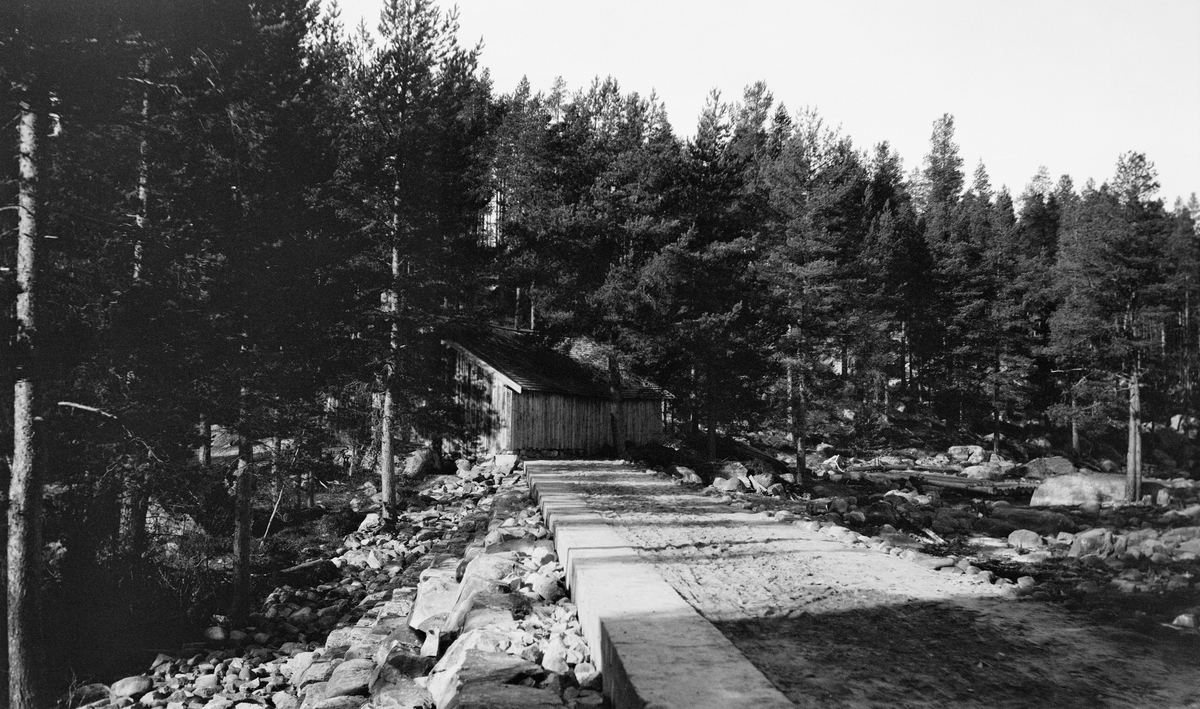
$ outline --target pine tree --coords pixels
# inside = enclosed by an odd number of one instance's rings
[[[479,280],[471,270],[480,264],[478,220],[486,201],[481,142],[489,121],[488,84],[477,72],[478,49],[464,49],[456,43],[457,20],[453,13],[444,13],[427,0],[392,0],[384,5],[380,20],[381,41],[377,46],[364,37],[358,42],[343,95],[343,109],[350,118],[339,133],[340,159],[335,199],[356,231],[360,287],[376,293],[384,307],[367,316],[377,336],[367,339],[379,347],[371,354],[381,368],[382,412],[379,439],[385,513],[391,515],[395,492],[393,438],[398,430],[411,431],[423,413],[420,401],[439,401],[444,395],[435,391],[437,328],[476,304]]]
[[[1061,301],[1051,321],[1051,350],[1064,370],[1081,369],[1085,380],[1105,382],[1110,386],[1096,405],[1111,407],[1122,388],[1127,398],[1127,499],[1139,498],[1142,463],[1141,422],[1148,412],[1143,410],[1143,384],[1161,368],[1161,349],[1156,347],[1163,333],[1167,284],[1162,268],[1162,257],[1170,226],[1160,201],[1147,201],[1157,188],[1152,164],[1138,153],[1122,155],[1112,187],[1107,184],[1096,190],[1086,190],[1060,245],[1056,270],[1062,292]]]

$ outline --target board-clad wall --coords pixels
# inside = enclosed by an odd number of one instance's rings
[[[511,398],[512,416],[510,446],[512,450],[549,450],[580,451],[591,454],[613,444],[610,418],[611,402],[606,399],[527,391]],[[662,434],[661,402],[654,400],[631,400],[623,402],[626,423],[624,436],[635,443],[644,443]]]
[[[464,409],[465,423],[480,434],[480,442],[484,449],[491,451],[503,451],[511,448],[511,427],[514,392],[497,379],[486,369],[463,357],[457,357],[456,362],[455,380],[457,399]]]
[[[465,423],[478,434],[481,447],[488,452],[557,450],[593,454],[613,444],[610,418],[611,404],[610,399],[528,391],[517,393],[508,386],[489,367],[461,354],[455,358],[454,377],[457,399],[464,409]],[[658,400],[629,400],[623,402],[626,439],[640,444],[657,438],[662,432],[662,402]]]

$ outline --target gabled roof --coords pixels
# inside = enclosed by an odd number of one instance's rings
[[[496,328],[488,328],[474,331],[459,331],[446,340],[446,344],[491,369],[508,386],[518,393],[526,391],[556,393],[569,395],[606,398],[610,396],[606,373],[547,347],[538,344],[527,334]],[[665,394],[659,389],[641,382],[627,381],[622,388],[622,397],[626,399],[663,399]]]

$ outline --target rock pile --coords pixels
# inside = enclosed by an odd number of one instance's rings
[[[379,515],[368,515],[357,531],[345,537],[335,556],[288,569],[246,629],[208,628],[204,642],[190,646],[182,656],[158,655],[147,674],[124,678],[110,686],[92,684],[74,691],[75,705],[91,709],[132,707],[179,709],[359,709],[579,707],[604,706],[599,676],[563,584],[564,573],[539,511],[531,505],[515,457],[500,456],[484,465],[459,464],[459,474],[435,479],[424,491],[433,507],[403,513],[389,530],[380,525]]]

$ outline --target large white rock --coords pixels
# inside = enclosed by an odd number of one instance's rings
[[[987,462],[965,467],[961,472],[965,477],[973,479],[990,480],[998,480],[1004,478],[1007,472],[1006,468],[997,462]]]
[[[150,691],[153,687],[153,681],[150,677],[143,675],[138,675],[124,678],[114,683],[111,688],[111,692],[114,697],[120,698],[127,697],[136,698]]]
[[[426,632],[439,630],[458,599],[459,585],[455,579],[457,571],[453,568],[436,568],[422,572],[417,594],[408,622],[412,628]]]
[[[966,445],[964,446],[953,446],[948,449],[947,453],[951,460],[959,464],[974,465],[984,462],[986,456],[983,447],[976,445]]]
[[[1125,477],[1121,475],[1099,473],[1087,474],[1077,473],[1068,475],[1059,475],[1045,479],[1039,484],[1030,501],[1030,506],[1037,507],[1060,506],[1080,506],[1088,504],[1110,504],[1124,500],[1125,488]]]

